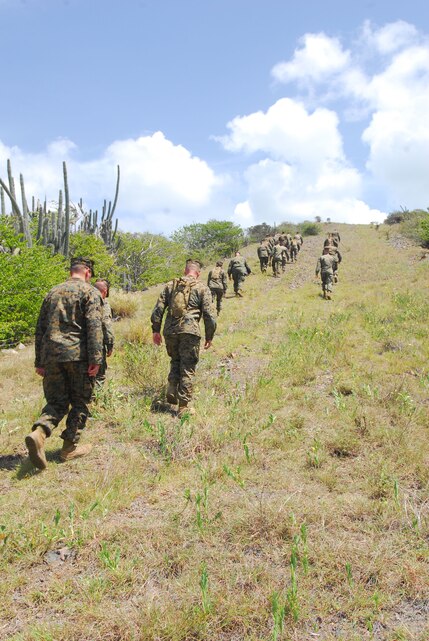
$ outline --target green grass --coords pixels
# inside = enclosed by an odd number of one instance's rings
[[[427,586],[429,582],[429,470],[427,400],[429,388],[428,297],[428,266],[418,261],[420,249],[393,250],[382,233],[365,226],[341,226],[343,262],[333,301],[323,301],[313,275],[323,237],[307,238],[298,260],[279,280],[257,273],[254,246],[246,249],[256,273],[247,279],[245,299],[227,298],[212,349],[202,354],[196,376],[195,415],[182,420],[151,409],[153,399],[164,400],[168,360],[164,349],[152,346],[148,321],[159,287],[133,297],[134,317],[115,324],[117,343],[106,388],[97,395],[85,438],[96,446],[89,457],[66,464],[58,463],[58,434],[48,441],[49,469],[38,475],[19,457],[24,454],[23,440],[42,403],[40,380],[33,374],[30,348],[16,356],[0,355],[0,381],[4,400],[0,423],[1,452],[16,457],[0,468],[0,637],[16,641],[47,641],[236,640],[334,640],[426,641],[429,636]],[[43,560],[48,550],[71,547],[77,555],[56,568]]]

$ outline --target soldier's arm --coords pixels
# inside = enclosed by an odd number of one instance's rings
[[[226,292],[228,287],[226,274],[223,270],[222,275],[222,283],[224,291],[225,292]]]
[[[160,294],[152,313],[151,318],[152,332],[155,334],[159,334],[161,330],[162,321],[164,314],[166,308],[168,304],[168,285],[166,285],[163,290]]]
[[[206,287],[204,287],[201,292],[201,309],[204,323],[205,331],[205,337],[206,343],[212,341],[216,328],[216,318],[214,314],[211,295],[210,290]]]
[[[109,304],[105,303],[103,306],[103,328],[104,342],[107,352],[111,354],[113,350],[114,344],[114,338],[112,316],[111,309]]]
[[[35,368],[38,369],[43,367],[43,363],[41,361],[41,352],[42,340],[47,328],[48,308],[48,300],[46,297],[43,302],[40,310],[35,333]]]
[[[89,292],[86,296],[84,308],[84,315],[86,320],[87,334],[87,356],[89,365],[101,365],[103,361],[103,333],[101,299],[99,294],[95,289]]]
[[[337,259],[338,263],[341,263],[342,259],[342,257],[341,253],[337,250]]]
[[[321,269],[321,259],[319,258],[317,262],[316,269],[316,276],[318,275]]]
[[[251,272],[251,270],[246,260],[245,259],[244,265],[245,263],[245,267],[247,271],[247,274],[250,274]]]
[[[211,279],[211,276],[212,272],[210,271],[208,275],[207,281],[207,285],[208,287]]]

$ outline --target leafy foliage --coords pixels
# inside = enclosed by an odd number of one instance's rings
[[[264,222],[264,223],[249,227],[247,231],[247,235],[249,242],[259,242],[264,239],[268,235],[274,235],[275,231],[274,227]]]
[[[175,242],[183,244],[187,250],[194,253],[195,257],[209,260],[217,256],[228,256],[234,253],[243,244],[244,236],[242,228],[229,221],[223,221],[211,220],[206,223],[195,223],[183,227],[176,231],[172,237]]]
[[[119,278],[115,263],[115,257],[109,253],[103,240],[97,236],[83,232],[79,232],[72,235],[70,239],[70,256],[78,256],[89,257],[94,260],[95,277],[104,277],[108,279],[111,285],[115,285],[119,284]]]
[[[147,233],[120,233],[116,259],[118,272],[122,278],[122,284],[129,282],[133,289],[143,289],[148,286],[168,280],[182,272],[187,255],[184,247],[177,242],[168,239],[161,235],[155,235]]]
[[[52,257],[48,249],[37,245],[29,249],[22,237],[12,236],[12,230],[8,221],[3,218],[0,222],[0,235],[3,245],[7,245],[8,239],[12,242],[16,253],[0,253],[0,346],[5,346],[33,333],[42,301],[48,290],[54,285],[64,280],[66,275],[64,258],[57,256]]]

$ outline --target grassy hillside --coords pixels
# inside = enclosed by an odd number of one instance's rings
[[[322,300],[314,272],[323,237],[307,238],[297,261],[280,280],[258,273],[254,246],[245,249],[256,272],[247,279],[245,299],[235,299],[229,290],[212,350],[203,353],[197,375],[196,416],[180,421],[170,414],[152,412],[151,402],[162,397],[168,365],[165,349],[152,346],[148,318],[159,288],[134,296],[139,305],[136,317],[116,324],[117,344],[106,389],[97,399],[85,438],[96,446],[88,458],[60,465],[58,432],[48,441],[49,470],[33,474],[24,457],[23,440],[42,405],[40,381],[33,372],[31,347],[16,354],[0,353],[0,493],[0,638],[16,641],[184,641],[335,640],[426,641],[429,637],[429,458],[428,397],[429,393],[428,290],[429,263],[420,260],[420,249],[388,239],[383,231],[364,226],[339,226],[343,259],[333,301]],[[64,562],[51,552],[61,549]]]

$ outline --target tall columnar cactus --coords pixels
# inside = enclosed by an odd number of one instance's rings
[[[109,250],[115,249],[115,241],[118,225],[117,218],[113,227],[113,215],[115,211],[118,199],[120,178],[120,168],[117,166],[117,179],[114,200],[108,204],[104,201],[100,223],[98,217],[98,210],[84,211],[82,198],[79,202],[77,207],[70,203],[67,169],[66,163],[63,162],[64,196],[64,209],[63,205],[63,191],[59,190],[58,206],[56,210],[51,211],[47,209],[46,197],[43,206],[33,197],[31,201],[32,205],[32,211],[29,210],[25,192],[24,177],[20,174],[22,213],[17,201],[10,160],[7,161],[8,186],[0,177],[1,212],[6,215],[6,208],[4,194],[8,196],[12,205],[12,211],[17,231],[24,234],[29,248],[32,244],[32,239],[30,225],[30,219],[37,221],[36,239],[40,243],[51,248],[54,253],[60,253],[68,257],[71,228],[80,220],[79,230],[85,233],[100,236]]]

